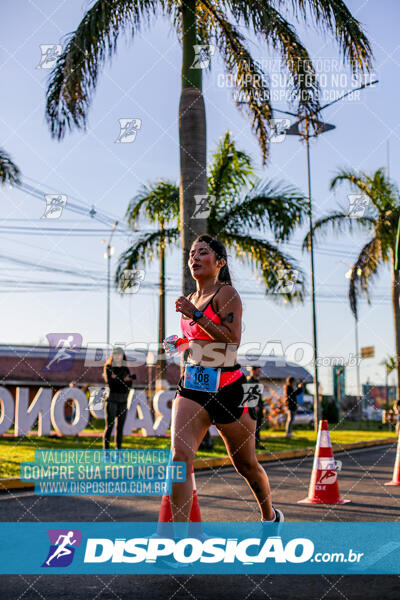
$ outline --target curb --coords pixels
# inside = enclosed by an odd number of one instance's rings
[[[290,459],[298,457],[313,457],[316,448],[313,446],[303,449],[298,449],[285,451],[281,451],[274,453],[257,453],[257,458],[259,462],[276,462],[281,460]],[[344,451],[383,445],[394,444],[396,443],[396,438],[384,438],[382,439],[372,440],[342,444],[333,444],[332,447],[334,453],[338,453]],[[203,459],[198,459],[194,461],[194,469],[198,470],[229,466],[233,467],[231,460],[228,458],[205,458]]]
[[[0,478],[0,492],[8,490],[20,489],[25,488],[34,488],[34,484],[30,482],[24,482],[19,479],[19,477],[14,477],[10,478]]]
[[[312,457],[315,451],[315,447],[310,447],[303,449],[298,449],[285,451],[281,451],[274,453],[257,453],[257,458],[259,462],[275,462],[295,458],[308,457]],[[381,439],[343,444],[333,444],[332,448],[334,453],[363,448],[393,444],[397,443],[397,438],[384,438]],[[195,470],[204,470],[219,467],[233,467],[231,460],[228,458],[206,458],[195,460],[193,464]],[[8,478],[0,478],[0,493],[2,492],[23,489],[34,489],[34,484],[30,482],[23,482],[17,477],[12,477]]]

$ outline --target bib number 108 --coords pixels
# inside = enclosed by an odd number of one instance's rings
[[[203,383],[208,384],[209,382],[209,375],[206,373],[195,373],[194,375],[195,383]]]

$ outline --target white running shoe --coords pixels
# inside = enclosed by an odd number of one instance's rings
[[[274,507],[273,508],[275,514],[275,518],[273,522],[283,522],[285,521],[283,512],[281,510]]]

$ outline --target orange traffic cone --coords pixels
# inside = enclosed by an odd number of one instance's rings
[[[393,477],[392,481],[388,482],[387,482],[383,485],[388,485],[395,486],[400,485],[400,431],[399,433],[398,442],[397,446],[396,457],[394,466]]]
[[[191,473],[192,478],[193,490],[193,498],[189,521],[193,523],[198,522],[202,523],[201,522],[201,516],[199,502],[197,492],[196,482],[195,480],[194,469],[192,469],[192,475]]]
[[[340,497],[336,468],[329,434],[328,423],[326,420],[321,420],[319,428],[309,489],[308,497],[297,503],[312,504],[343,504],[351,501],[345,500]]]
[[[158,522],[157,534],[162,536],[173,537],[173,522],[171,504],[169,495],[163,495],[162,498]],[[192,468],[192,473],[191,473],[193,488],[192,504],[189,518],[189,522],[193,525],[189,525],[189,533],[192,535],[202,535],[201,516],[197,492],[194,470]]]

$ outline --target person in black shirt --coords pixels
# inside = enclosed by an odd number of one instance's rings
[[[292,435],[292,430],[296,412],[297,410],[297,396],[303,392],[303,387],[301,383],[300,383],[295,390],[294,385],[295,380],[293,376],[289,376],[286,380],[286,383],[284,387],[285,401],[286,405],[288,409],[288,415],[286,425],[286,437],[291,439]]]
[[[263,419],[263,409],[264,405],[263,403],[262,394],[258,394],[258,401],[257,406],[249,408],[249,413],[250,411],[256,421],[255,440],[256,448],[265,449],[265,446],[261,443],[260,434],[260,430],[262,425]],[[260,380],[260,376],[261,372],[260,366],[254,365],[250,369],[251,375],[247,379],[247,383],[253,383],[258,384]]]
[[[109,395],[105,403],[105,427],[103,441],[103,448],[108,449],[110,445],[110,440],[114,424],[116,421],[116,448],[121,449],[122,445],[123,429],[126,418],[127,408],[127,399],[129,391],[131,387],[131,380],[136,376],[132,376],[126,364],[127,360],[126,356],[122,348],[117,347],[113,351],[104,366],[103,377],[109,388]]]

